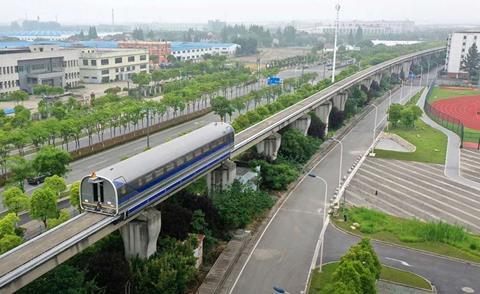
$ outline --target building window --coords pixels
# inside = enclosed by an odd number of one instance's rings
[[[146,67],[146,64],[142,64],[141,66],[140,64],[140,69],[146,69],[147,65]]]
[[[88,60],[83,60],[83,64],[84,66],[88,66]]]
[[[102,70],[102,75],[108,75],[109,74],[109,70],[108,69],[106,70]]]
[[[115,64],[118,64],[122,63],[122,57],[117,57],[119,58],[115,58]]]
[[[141,55],[140,58],[140,60],[143,60],[141,61],[146,60],[146,55]]]
[[[135,57],[133,56],[129,56],[128,58],[128,62],[134,62],[135,61]]]
[[[97,61],[93,59],[91,61],[91,65],[94,66],[98,65],[97,64]]]
[[[107,59],[102,59],[101,61],[101,65],[108,65],[109,64],[109,60]]]

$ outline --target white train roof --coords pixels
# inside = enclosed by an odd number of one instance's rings
[[[118,178],[122,178],[129,182],[143,175],[147,174],[164,165],[196,149],[229,133],[233,133],[233,129],[228,123],[215,122],[217,123],[211,123],[203,127],[146,151],[131,157],[106,168],[100,170],[95,174],[99,177],[113,181]]]

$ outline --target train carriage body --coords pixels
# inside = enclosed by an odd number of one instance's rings
[[[212,123],[144,152],[108,167],[83,178],[80,187],[80,203],[83,210],[111,215],[126,214],[127,216],[139,212],[142,208],[155,203],[198,177],[230,157],[234,144],[234,132],[232,127],[225,123]]]

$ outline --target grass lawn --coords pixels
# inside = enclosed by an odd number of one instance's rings
[[[426,280],[419,276],[415,274],[395,269],[390,267],[382,266],[381,276],[380,279],[388,281],[395,282],[427,290],[431,290],[431,286]],[[338,263],[330,263],[323,266],[321,274],[318,270],[313,271],[309,292],[311,294],[319,294],[326,293],[322,291],[323,287],[327,284],[332,281],[332,276],[338,265]]]
[[[344,230],[360,236],[392,243],[404,246],[427,251],[443,255],[480,263],[480,236],[467,233],[461,227],[450,225],[443,223],[439,224],[422,222],[418,220],[400,218],[383,213],[378,211],[365,208],[355,207],[347,210],[348,218],[348,222],[344,222],[343,219],[337,218],[332,219],[335,225]],[[351,227],[354,222],[359,223],[361,228],[353,230]]]
[[[449,89],[438,87],[434,87],[431,92],[429,96],[427,97],[428,101],[433,102],[435,101],[447,99],[455,97],[465,96],[480,95],[480,90],[474,90],[466,88],[467,89]]]
[[[390,128],[389,132],[396,134],[416,146],[416,152],[400,152],[375,149],[376,156],[380,158],[403,160],[429,163],[444,164],[445,162],[447,143],[448,141],[446,136],[441,132],[429,126],[419,119],[416,123],[414,128],[403,128],[405,127]]]

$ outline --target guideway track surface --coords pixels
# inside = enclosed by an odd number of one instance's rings
[[[112,232],[129,221],[129,220],[114,224],[117,219],[92,213],[83,213],[58,227],[39,236],[0,256],[0,289],[8,291],[15,291],[29,282],[82,250],[104,236]],[[442,47],[419,52],[400,57],[366,69],[344,79],[290,107],[246,129],[235,136],[235,145],[232,155],[237,155],[264,139],[274,132],[289,124],[296,119],[307,113],[328,100],[340,91],[343,91],[372,75],[382,72],[392,66],[426,55],[440,52],[445,49]],[[46,262],[54,262],[48,266],[38,270],[36,274],[27,281],[21,281],[22,276],[38,268]],[[55,258],[73,247],[75,252],[60,259]],[[18,281],[20,285],[15,288],[9,288],[9,284]],[[87,242],[79,246],[76,244],[86,240]],[[93,236],[93,242],[88,242],[88,239]]]

